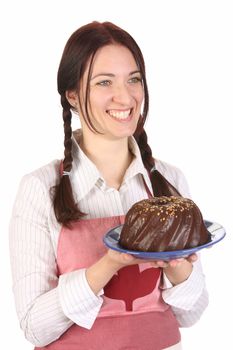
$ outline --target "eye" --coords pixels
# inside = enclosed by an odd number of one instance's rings
[[[133,78],[129,79],[129,83],[133,83],[133,84],[141,82],[140,83],[142,82],[142,78],[140,77],[131,77]]]
[[[98,81],[97,85],[102,86],[109,86],[113,83],[109,80],[103,80],[99,82]]]

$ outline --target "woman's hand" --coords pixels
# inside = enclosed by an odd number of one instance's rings
[[[132,255],[124,253],[119,252],[111,249],[109,249],[107,253],[108,258],[110,258],[110,261],[117,266],[117,269],[119,269],[125,266],[137,264],[147,263],[151,261],[149,261],[145,259],[141,259],[137,258]],[[167,266],[167,263],[161,260],[158,261],[154,261],[151,263],[153,267],[160,268],[158,267],[162,268]]]
[[[152,263],[151,262],[152,266],[158,267],[158,263],[164,270],[164,272],[169,280],[173,285],[176,285],[183,282],[188,279],[192,271],[193,266],[192,263],[196,261],[198,258],[196,254],[192,254],[186,258],[181,258],[175,259],[165,262],[157,261]]]
[[[185,262],[183,261],[187,261],[191,264],[197,260],[197,255],[193,254],[187,257],[188,258],[183,258],[173,259],[169,261],[157,260],[152,262],[152,261],[144,259],[140,259],[135,257],[134,256],[129,254],[123,253],[110,249],[109,249],[107,253],[108,259],[109,257],[113,264],[119,265],[118,269],[125,266],[129,265],[145,263],[151,262],[151,266],[158,268],[158,267],[163,268],[167,268],[169,267],[174,268],[180,266]]]
[[[185,260],[191,263],[195,262],[198,258],[196,254],[193,254],[185,258],[180,258],[174,259],[167,261],[158,261],[152,262],[152,266],[157,265],[158,262],[161,266],[161,267],[166,268],[169,266],[171,267],[175,267],[178,266],[184,262]]]
[[[188,278],[192,271],[192,262],[198,258],[195,254],[190,256],[186,258],[172,260],[168,262],[160,261],[149,261],[145,259],[139,259],[129,254],[118,252],[114,250],[109,249],[105,255],[93,265],[86,270],[86,274],[87,280],[92,290],[97,295],[101,289],[106,285],[115,273],[120,269],[125,266],[146,263],[150,262],[153,267],[158,268],[163,268],[166,275],[170,281],[174,285],[179,284]]]
[[[88,268],[86,270],[86,275],[87,281],[89,285],[93,292],[97,295],[99,292],[120,269],[125,266],[148,262],[146,260],[138,259],[131,255],[114,251],[116,250],[109,249],[104,256],[99,259],[98,261]]]

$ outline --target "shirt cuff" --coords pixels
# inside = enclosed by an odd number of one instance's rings
[[[162,296],[165,302],[170,305],[177,308],[185,310],[191,310],[201,295],[202,292],[205,285],[205,278],[199,266],[199,261],[193,263],[193,269],[188,279],[185,281],[175,286],[174,287],[163,272],[163,277]]]
[[[97,296],[93,292],[90,287],[86,279],[85,269],[81,269],[75,271],[64,274],[60,276],[58,286],[58,290],[61,306],[65,315],[75,323],[80,326],[90,330],[98,314],[103,302],[103,300],[100,295],[103,295],[102,289]]]

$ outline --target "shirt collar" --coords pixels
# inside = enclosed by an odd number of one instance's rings
[[[73,132],[72,140],[73,152],[73,164],[71,173],[71,177],[72,187],[76,195],[76,200],[79,201],[87,195],[93,188],[98,182],[105,182],[99,171],[95,165],[85,154],[82,150],[79,145],[79,141],[81,137],[82,133],[81,128]],[[133,137],[129,137],[129,147],[134,156],[134,158],[126,172],[123,181],[127,183],[131,178],[139,174],[143,176],[145,182],[151,193],[153,193],[152,186],[149,178],[148,173],[143,164],[139,148],[137,143]]]
[[[139,174],[141,174],[147,186],[151,193],[153,193],[153,191],[148,173],[148,172],[144,165],[141,157],[141,153],[138,145],[135,139],[131,136],[129,139],[129,147],[131,151],[134,156],[134,158],[129,167],[126,171],[124,179],[126,182],[131,178]]]
[[[75,131],[74,130],[72,138],[73,163],[71,175],[72,188],[76,194],[77,201],[79,201],[87,195],[95,185],[100,178],[102,178],[100,173],[94,163],[88,158],[79,145],[79,142],[82,134],[81,129],[79,129]]]

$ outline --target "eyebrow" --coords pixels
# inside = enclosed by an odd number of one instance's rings
[[[90,80],[92,80],[100,76],[114,77],[115,75],[111,73],[106,73],[102,72],[104,73],[99,73],[92,77],[91,78]],[[142,73],[138,70],[134,71],[133,71],[129,73],[129,77],[130,76],[134,74],[139,73],[141,74]]]

